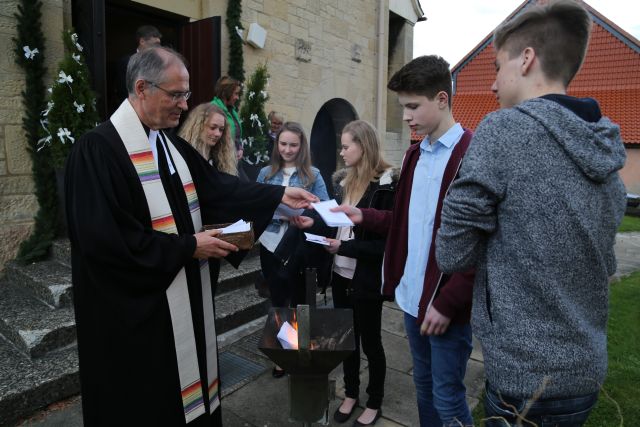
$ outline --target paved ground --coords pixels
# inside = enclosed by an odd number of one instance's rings
[[[271,377],[271,363],[255,348],[265,319],[260,319],[239,330],[220,336],[221,356],[239,366],[238,377],[229,378],[230,385],[223,389],[223,417],[225,427],[257,427],[297,425],[288,421],[288,391],[286,378],[276,379]],[[387,356],[387,372],[383,417],[376,425],[383,426],[418,426],[418,420],[414,387],[412,381],[412,364],[402,319],[402,312],[393,304],[385,304],[383,312],[383,341]],[[75,397],[66,401],[56,404],[21,424],[25,426],[54,427],[82,427],[80,397]],[[617,235],[616,252],[618,260],[618,271],[614,277],[618,278],[640,269],[640,233],[626,233]],[[474,341],[474,350],[468,366],[465,382],[468,388],[468,400],[471,406],[475,406],[482,391],[484,376],[481,353],[478,343]],[[329,405],[331,415],[344,395],[341,370],[337,368],[331,376],[336,382],[336,399]],[[366,361],[362,361],[363,383],[361,392],[363,396],[366,385]],[[252,366],[254,374],[246,376],[241,373]]]

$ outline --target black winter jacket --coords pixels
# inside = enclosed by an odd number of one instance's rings
[[[382,279],[382,266],[386,237],[356,225],[353,229],[354,239],[342,242],[338,251],[338,255],[355,258],[357,262],[349,293],[356,298],[383,298],[381,293]],[[392,210],[396,186],[399,176],[399,169],[389,169],[376,181],[372,181],[357,205],[358,208],[373,208],[383,210]],[[341,169],[333,174],[333,184],[336,200],[340,204],[343,198],[341,182],[346,178],[347,169]],[[333,262],[332,256],[331,263],[326,267],[330,270],[326,274],[329,278],[329,284],[332,276]],[[331,227],[327,236],[336,237],[338,230]]]

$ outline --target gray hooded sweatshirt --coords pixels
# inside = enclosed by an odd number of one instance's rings
[[[616,269],[614,248],[616,230],[625,210],[625,190],[617,172],[624,165],[625,153],[617,126],[604,117],[594,122],[585,121],[571,110],[551,100],[536,97],[511,108],[489,114],[478,127],[455,182],[444,202],[441,227],[436,240],[437,262],[443,272],[462,271],[476,265],[472,318],[473,331],[482,344],[487,379],[495,390],[515,398],[531,397],[547,381],[541,398],[577,396],[597,391],[605,378],[607,367],[608,278]]]

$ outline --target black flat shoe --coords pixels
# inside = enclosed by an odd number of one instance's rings
[[[358,419],[355,420],[353,424],[353,427],[366,426],[368,426],[376,424],[376,423],[381,416],[382,412],[379,408],[374,418],[370,423],[366,424],[364,424],[358,421]]]
[[[286,373],[285,374],[285,370],[281,369],[277,369],[275,366],[272,371],[272,376],[275,378],[279,378],[283,377]]]
[[[356,400],[356,401],[351,409],[352,410],[348,413],[344,413],[339,410],[341,405],[337,408],[335,412],[333,417],[336,422],[339,423],[345,423],[350,418],[358,404],[358,400]]]

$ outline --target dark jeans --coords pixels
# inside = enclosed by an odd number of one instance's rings
[[[471,328],[469,324],[450,324],[444,334],[431,336],[420,335],[420,325],[416,324],[417,319],[405,312],[404,319],[414,365],[413,372],[413,378],[416,389],[416,393],[420,423],[421,427],[462,426],[472,425],[473,421],[466,400],[466,389],[464,383],[466,368],[472,349]]]
[[[529,403],[529,399],[520,399],[502,395],[492,389],[487,382],[484,403],[486,417],[499,417],[500,419],[486,420],[486,427],[498,427],[515,426],[519,420],[522,426],[535,425],[539,427],[579,427],[585,423],[598,398],[598,392],[589,395],[560,398],[545,399],[534,401],[526,414],[522,415],[525,407]]]
[[[263,275],[269,288],[271,301],[273,307],[295,307],[295,304],[304,302],[304,286],[303,278],[300,272],[288,272],[282,267],[282,263],[277,257],[262,246],[260,248],[260,260]]]
[[[366,391],[369,397],[365,407],[378,410],[381,406],[384,394],[384,386],[386,371],[386,359],[382,343],[381,330],[382,300],[354,298],[346,293],[351,281],[333,272],[331,285],[334,307],[339,308],[353,308],[354,317],[355,351],[344,360],[343,365],[345,388],[345,396],[356,399],[359,395],[360,380],[359,376],[360,366],[360,343],[369,363],[369,382]]]

